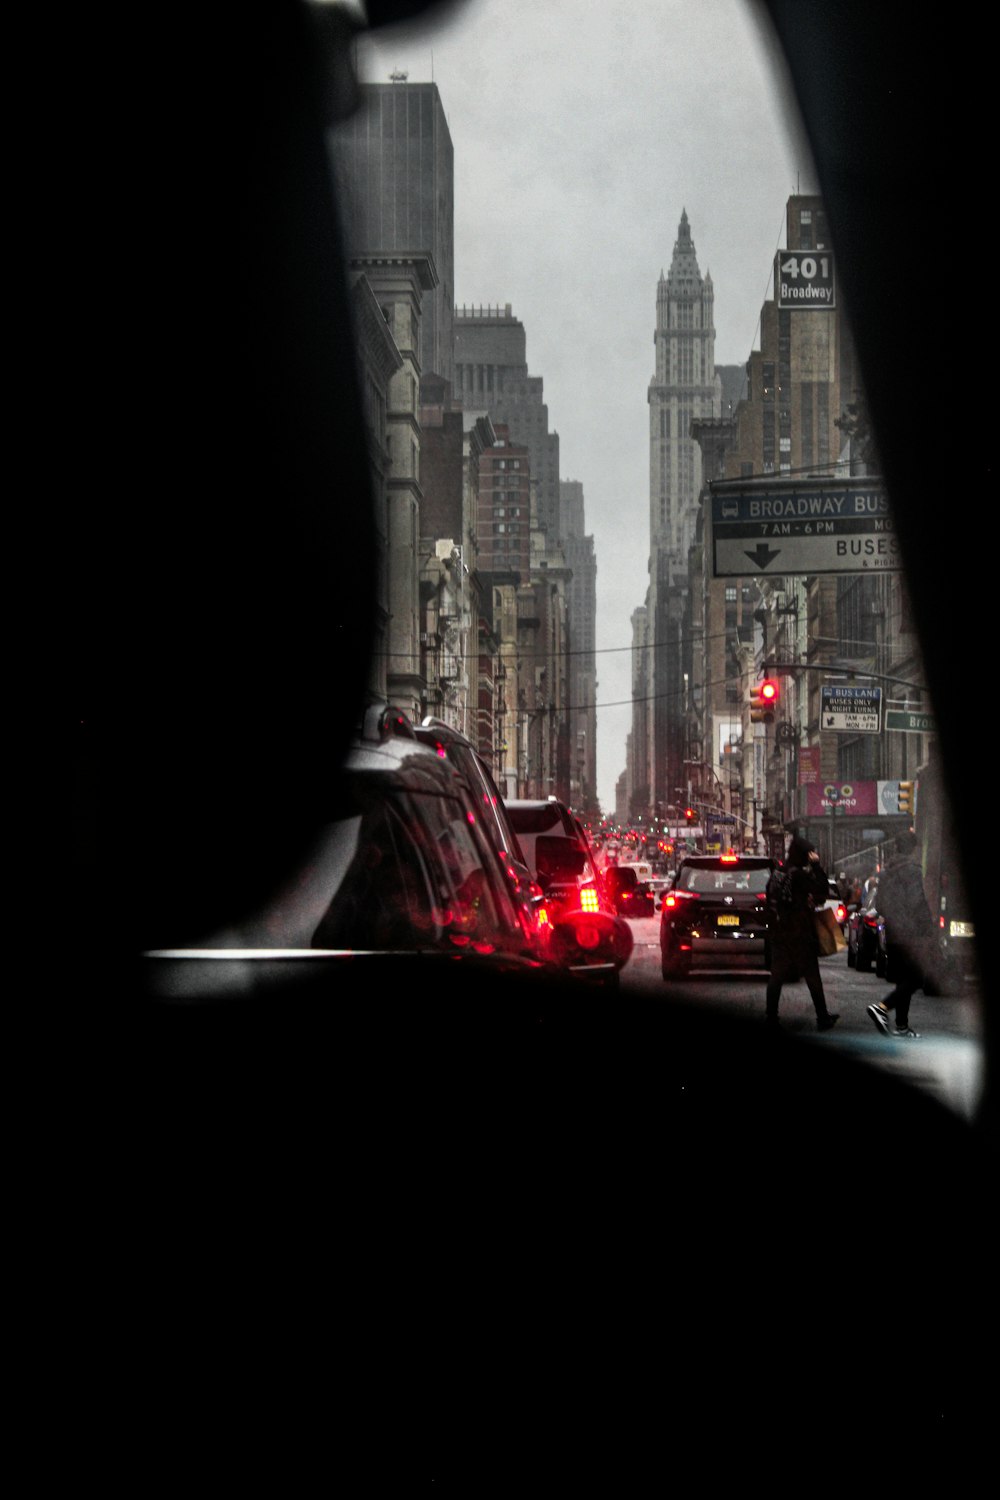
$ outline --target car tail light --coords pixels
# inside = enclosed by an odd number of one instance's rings
[[[664,907],[672,908],[676,907],[679,903],[689,900],[697,899],[697,893],[683,890],[668,892],[664,897],[662,903]]]
[[[847,912],[846,908],[843,904],[839,904],[836,909],[836,916],[838,923],[843,923],[847,917]]]
[[[596,886],[592,885],[586,885],[580,889],[580,910],[587,912],[597,912],[599,909],[599,899]]]

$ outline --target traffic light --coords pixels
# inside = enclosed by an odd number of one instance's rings
[[[767,678],[750,687],[750,717],[752,722],[772,722],[779,695],[778,683],[772,679]]]
[[[685,807],[684,814],[685,819],[688,823],[692,823],[695,821],[696,815],[695,809],[691,807]]]
[[[902,814],[913,814],[913,781],[901,781],[898,783],[897,804],[898,812]]]

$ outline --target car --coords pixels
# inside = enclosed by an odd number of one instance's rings
[[[827,898],[820,909],[832,911],[839,926],[844,930],[848,917],[848,909],[841,895],[836,881],[828,879],[828,893]]]
[[[884,922],[877,908],[878,886],[873,882],[859,904],[849,915],[847,926],[847,965],[861,972],[869,972],[875,967],[881,978],[885,976]]]
[[[655,914],[654,895],[649,881],[640,879],[637,866],[627,864],[608,867],[604,873],[605,888],[618,913],[626,917],[649,917]]]
[[[776,861],[769,856],[723,853],[719,855],[687,856],[679,865],[673,885],[661,898],[660,942],[662,975],[665,981],[686,976],[696,963],[714,966],[736,964],[771,969],[765,891]]]
[[[544,799],[506,799],[505,809],[534,878],[544,893],[547,917],[552,929],[550,956],[574,975],[616,986],[621,971],[634,949],[631,928],[616,910],[580,819],[559,799],[551,795]]]
[[[509,876],[477,815],[477,798],[459,767],[420,741],[410,720],[396,708],[374,704],[365,710],[359,732],[328,801],[326,820],[302,867],[260,907],[206,937],[191,949],[149,951],[151,992],[167,994],[199,982],[199,965],[211,960],[218,987],[227,985],[227,970],[217,961],[239,954],[239,962],[228,971],[235,987],[244,982],[246,964],[273,963],[280,956],[347,958],[405,953],[463,960],[505,971],[550,970],[552,962],[542,953]]]
[[[843,939],[842,948],[846,948],[846,932],[849,913],[848,907],[841,895],[837,882],[830,877],[827,884],[827,897],[817,910],[831,912]]]
[[[491,843],[508,878],[516,900],[521,909],[523,922],[541,957],[546,957],[550,929],[545,913],[541,888],[535,883],[499,790],[488,766],[470,739],[456,728],[433,716],[428,716],[413,726],[416,739],[432,748],[439,757],[449,760],[462,772],[479,806],[479,823]]]
[[[366,710],[327,809],[327,818],[306,862],[287,885],[272,892],[266,903],[197,943],[189,959],[238,953],[267,959],[278,954],[345,954],[414,953],[505,961],[505,968],[551,968],[517,891],[486,830],[487,820],[477,816],[480,799],[455,761],[422,743],[407,715],[390,705],[372,704]],[[151,950],[150,960],[179,956]]]

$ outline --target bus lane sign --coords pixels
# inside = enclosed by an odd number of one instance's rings
[[[833,684],[822,684],[821,689],[821,730],[842,733],[860,733],[879,734],[881,729],[881,687],[842,686]]]

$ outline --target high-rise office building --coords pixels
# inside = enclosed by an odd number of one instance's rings
[[[702,278],[686,211],[682,212],[668,275],[661,273],[656,293],[655,370],[648,388],[650,456],[650,549],[668,555],[670,579],[683,579],[686,574],[688,549],[694,539],[702,475],[700,450],[690,431],[692,420],[719,415],[723,390],[714,363],[713,284],[709,273]]]
[[[384,253],[429,255],[436,269],[439,284],[423,298],[420,325],[419,363],[422,376],[434,373],[452,382],[452,332],[454,289],[454,176],[453,145],[437,86],[433,83],[398,82],[362,85],[359,109],[331,133],[331,148],[349,255]]]
[[[568,609],[570,625],[569,696],[568,710],[571,790],[574,804],[587,814],[596,808],[597,755],[596,750],[597,715],[596,710],[597,675],[596,670],[596,590],[597,568],[593,536],[585,535],[585,512],[583,483],[564,479],[560,484],[560,503],[563,532],[562,546],[571,575],[568,591]]]
[[[544,401],[542,377],[528,375],[525,327],[512,313],[510,303],[503,306],[457,307],[454,315],[455,363],[455,393],[467,410],[487,410],[492,420],[508,427],[511,441],[528,448],[532,478],[536,486],[538,521],[554,540],[560,537],[559,494],[559,435],[549,431],[547,406]]]
[[[650,577],[647,605],[649,659],[643,677],[652,695],[652,711],[645,715],[646,733],[635,735],[634,762],[639,780],[630,791],[650,808],[674,802],[686,784],[688,751],[686,720],[691,688],[691,641],[684,631],[689,579],[689,553],[697,538],[702,474],[701,449],[691,434],[692,422],[718,416],[722,405],[722,382],[714,362],[714,291],[710,274],[701,275],[687,214],[683,209],[668,274],[660,276],[656,291],[655,370],[648,388],[650,468]]]

